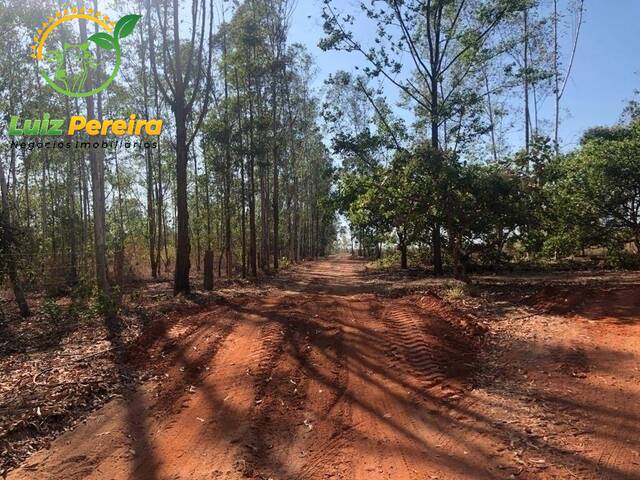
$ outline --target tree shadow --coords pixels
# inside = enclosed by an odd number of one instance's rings
[[[191,351],[201,327],[211,322],[211,317],[195,324],[192,332],[177,341],[169,335],[170,319],[154,324],[148,341],[164,351],[175,375],[158,400],[148,405],[137,389],[125,394],[127,430],[134,444],[133,479],[159,480],[162,461],[146,422],[154,413],[165,414],[175,408],[187,385],[196,385],[221,428],[207,441],[233,443],[236,439],[224,434],[240,423],[249,423],[248,437],[241,448],[245,474],[258,478],[312,478],[351,444],[375,457],[378,453],[401,454],[411,462],[434,457],[443,469],[467,478],[497,478],[496,446],[531,444],[534,452],[542,452],[567,471],[579,466],[579,474],[599,478],[630,480],[638,477],[616,465],[554,443],[551,439],[531,436],[524,425],[502,423],[495,415],[492,400],[473,397],[473,390],[477,383],[478,345],[468,338],[468,332],[457,329],[442,312],[422,310],[403,301],[400,309],[410,317],[418,342],[403,333],[384,300],[370,294],[377,286],[363,281],[359,275],[333,272],[331,264],[323,263],[317,276],[313,271],[299,272],[283,280],[273,280],[286,292],[275,302],[243,298],[225,302],[216,311],[216,322],[222,325],[220,338],[203,351]],[[206,377],[217,372],[204,372],[203,366],[208,365],[232,330],[248,318],[258,319],[261,325],[271,325],[283,332],[268,364],[254,374],[254,388],[260,403],[254,406],[249,420],[243,412],[229,405]],[[498,399],[535,398],[546,403],[549,410],[597,418],[592,436],[619,444],[640,438],[640,418],[636,413],[589,402],[587,398],[568,397],[520,379],[513,383],[510,390],[490,387],[497,377],[482,386]],[[316,452],[299,467],[282,454],[299,438],[305,407],[311,403],[309,385],[318,385],[330,392],[330,399],[316,413],[327,426],[327,431],[309,433],[308,443],[316,445]],[[566,360],[571,368],[587,365],[589,374],[614,373],[617,361],[628,361],[628,357],[616,357],[620,353],[603,349],[587,351],[576,357],[574,351],[559,345],[548,354],[559,362]],[[120,325],[107,325],[117,356],[118,376],[129,379],[137,353],[127,349],[122,340]],[[356,423],[346,410],[348,406],[393,434],[393,441],[381,445],[362,424]],[[437,432],[442,443],[459,446],[472,455],[447,452],[422,431]],[[536,351],[535,344],[524,341],[516,346],[523,356]],[[377,398],[385,398],[396,407],[392,416]],[[430,381],[435,364],[446,380]],[[352,385],[365,385],[374,396],[363,396]],[[612,392],[603,387],[592,394],[608,398]],[[454,392],[451,396],[442,392],[444,383]],[[278,402],[286,400],[291,409],[278,407]],[[629,401],[638,404],[639,397],[629,394]]]
[[[508,445],[509,439],[518,439],[553,457],[563,467],[568,469],[577,464],[584,472],[593,472],[594,478],[612,478],[630,480],[636,476],[613,465],[608,465],[586,455],[554,444],[542,438],[532,438],[525,429],[505,424],[495,428],[500,419],[483,413],[490,410],[489,406],[477,402],[471,405],[434,394],[432,389],[419,385],[411,377],[419,373],[409,359],[409,371],[397,371],[389,361],[388,332],[377,331],[361,323],[352,323],[341,317],[331,317],[331,322],[341,333],[338,341],[326,323],[308,317],[309,313],[302,306],[292,313],[289,303],[268,310],[237,307],[242,313],[261,316],[268,322],[276,322],[286,328],[285,347],[296,360],[295,369],[308,379],[336,392],[335,401],[328,406],[330,412],[338,402],[344,401],[353,404],[396,432],[406,444],[386,447],[398,449],[403,455],[419,457],[426,454],[442,455],[442,451],[427,443],[404,423],[389,417],[374,403],[346,389],[334,378],[314,366],[303,346],[307,343],[329,363],[338,363],[338,350],[347,356],[346,367],[350,378],[356,378],[378,389],[406,409],[419,417],[417,421],[427,424],[434,418],[416,413],[416,399],[421,399],[421,404],[436,415],[446,410],[450,417],[464,417],[464,421],[445,421],[443,435],[488,459],[494,453],[486,450],[487,439],[498,445]],[[538,392],[522,388],[507,392],[496,390],[497,395],[531,396],[545,402],[550,409],[570,410],[576,415],[593,414],[597,419],[597,429],[593,434],[596,439],[608,438],[619,443],[638,436],[638,427],[630,427],[623,436],[614,434],[621,421],[629,425],[640,425],[640,419],[637,415],[550,394],[542,386]],[[274,430],[296,432],[296,426],[288,417],[272,418],[272,413],[265,410],[259,420],[261,425],[269,425],[269,428],[253,431],[261,455],[253,455],[255,470],[284,476],[297,474],[274,455],[269,455],[271,439],[266,432]],[[288,290],[304,292],[330,292],[338,297],[350,291],[353,302],[353,285],[324,285],[321,289],[312,281],[306,279]],[[449,460],[449,467],[460,474],[477,475],[485,468],[462,457]],[[619,352],[601,349],[584,353],[595,365],[615,365]],[[441,332],[432,332],[445,342],[442,354],[461,351],[460,339],[454,335],[448,338]],[[358,448],[375,450],[380,447],[353,425],[349,433],[359,440]],[[447,371],[448,379],[469,383],[468,370],[454,368]],[[558,346],[551,354],[555,359],[575,359],[575,351]],[[311,300],[325,306],[329,312],[332,305],[346,300],[318,295]],[[356,307],[370,312],[375,299],[355,299]],[[474,361],[464,356],[450,358],[451,363]],[[324,279],[316,277],[315,283],[333,282],[333,275],[326,275]],[[520,346],[524,352],[535,350],[534,344],[524,344]],[[472,432],[483,441],[470,442],[468,432]],[[600,394],[605,398],[611,393],[603,390]],[[433,321],[424,324],[433,329]],[[348,427],[337,425],[336,429]],[[628,360],[619,356],[618,360]]]

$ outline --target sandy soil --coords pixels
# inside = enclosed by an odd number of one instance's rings
[[[506,298],[470,315],[433,294],[423,293],[390,298],[364,273],[363,263],[339,257],[295,268],[264,288],[259,295],[234,296],[198,312],[173,316],[156,334],[148,358],[142,354],[134,361],[154,363],[162,374],[101,408],[8,474],[8,479],[133,479],[137,480],[218,479],[394,479],[639,479],[640,473],[640,291],[635,285],[588,293],[553,289],[523,303]]]

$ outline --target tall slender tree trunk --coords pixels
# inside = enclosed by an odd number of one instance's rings
[[[225,105],[224,112],[225,144],[224,149],[225,155],[224,190],[225,229],[225,244],[226,268],[227,278],[231,278],[233,265],[232,266],[231,227],[231,208],[230,204],[231,190],[231,170],[232,166],[231,155],[231,131],[229,113],[229,87],[227,53],[227,27],[223,28],[223,55],[225,59],[223,71],[224,77],[224,95]]]
[[[157,232],[156,221],[156,212],[154,206],[154,185],[155,183],[153,179],[153,158],[151,149],[146,149],[145,153],[147,197],[147,228],[149,255],[151,274],[152,278],[157,278],[158,274],[158,266],[156,252],[156,236]]]
[[[156,236],[157,232],[156,221],[156,214],[154,206],[154,188],[155,184],[153,172],[153,155],[151,147],[145,150],[146,187],[147,205],[147,227],[149,258],[149,262],[152,278],[157,278],[158,274],[158,259],[156,255]],[[149,106],[149,93],[146,54],[147,52],[147,46],[145,42],[143,29],[139,29],[140,54],[143,94],[143,101],[145,118],[149,118],[150,109]]]
[[[25,222],[27,229],[30,229],[31,213],[30,193],[29,186],[30,159],[30,158],[23,152],[23,156],[24,174],[25,182],[24,186],[25,192]]]
[[[110,289],[107,270],[106,243],[106,225],[105,218],[106,214],[105,199],[105,180],[104,157],[104,150],[100,148],[89,150],[89,158],[91,169],[92,188],[94,227],[94,245],[95,267],[96,282],[99,290],[103,293],[109,293]],[[93,96],[87,96],[86,101],[87,117],[91,119],[96,118],[95,104]],[[82,43],[87,42],[87,30],[86,21],[82,20],[80,23],[80,38]],[[93,83],[93,79],[91,74],[87,81],[87,88],[91,90]],[[99,103],[97,120],[102,121],[101,105]],[[103,137],[95,137],[99,142]]]
[[[257,243],[256,220],[255,193],[255,145],[254,122],[253,99],[251,92],[249,98],[250,130],[250,147],[248,176],[249,178],[249,263],[252,277],[257,277]]]
[[[490,87],[488,75],[486,71],[483,71],[485,83],[486,92],[487,96],[487,105],[490,123],[491,145],[494,162],[498,161],[497,145],[496,141],[495,128],[495,120]]]
[[[0,193],[1,201],[0,222],[2,222],[2,230],[6,236],[5,240],[8,244],[9,251],[5,259],[8,276],[21,316],[26,317],[30,316],[31,314],[17,270],[17,259],[18,251],[14,234],[14,226],[12,223],[9,202],[8,198],[9,194],[3,165],[0,160]]]
[[[89,191],[87,171],[87,162],[84,153],[80,154],[81,165],[80,165],[82,201],[82,212],[83,217],[82,226],[82,243],[83,247],[82,251],[83,259],[83,271],[87,273],[89,268],[88,263],[88,254],[89,250],[88,245],[90,241],[89,238]]]
[[[246,189],[245,166],[245,159],[243,135],[242,109],[240,93],[240,83],[237,68],[234,71],[235,76],[236,94],[237,117],[239,136],[239,149],[241,177],[241,197],[240,201],[241,211],[241,244],[242,266],[242,278],[246,278],[247,271],[246,224]]]
[[[161,143],[159,140],[156,150],[156,157],[157,161],[156,165],[157,171],[156,196],[156,213],[157,233],[156,256],[155,263],[158,274],[160,273],[161,255],[163,240],[164,238],[165,252],[165,272],[168,264],[168,255],[166,251],[166,237],[164,205],[164,190],[162,164]],[[157,83],[154,86],[154,104],[156,116],[160,117],[160,109]]]
[[[273,218],[273,262],[274,270],[278,270],[279,266],[279,174],[279,155],[278,114],[277,103],[278,99],[277,92],[278,74],[277,76],[278,66],[273,70],[272,87],[272,146],[273,178],[272,176],[273,186],[272,212]],[[276,56],[276,62],[279,62],[279,52]],[[276,49],[279,51],[279,47]]]
[[[205,171],[205,192],[206,204],[207,226],[207,246],[204,257],[204,289],[208,291],[213,290],[214,282],[213,274],[214,266],[214,257],[212,248],[211,209],[210,190],[209,183],[210,179],[209,174],[208,164],[205,157],[204,163]]]
[[[70,152],[67,167],[67,211],[68,223],[67,227],[70,246],[70,252],[68,276],[68,281],[70,285],[76,285],[78,278],[78,237],[76,233],[77,227],[76,201],[75,192],[75,166],[77,163],[76,152]],[[69,98],[65,103],[67,115],[70,115],[71,108]],[[25,163],[25,178],[27,169]],[[29,182],[27,177],[24,182]]]
[[[528,8],[525,8],[523,16],[524,14],[524,92],[525,110],[524,114],[525,132],[525,149],[528,154],[530,147],[530,122],[529,99],[529,43],[528,20]]]
[[[181,102],[176,98],[175,118],[176,122],[176,218],[177,222],[176,255],[174,278],[174,294],[182,293],[186,294],[190,293],[190,251],[187,179],[188,151],[187,142],[186,119],[184,113],[184,95]],[[178,91],[175,96],[178,97]]]
[[[553,31],[554,33],[553,48],[554,88],[555,111],[554,126],[554,149],[557,157],[559,154],[559,129],[560,103],[559,56],[558,33],[558,9],[557,0],[554,0],[553,5]]]
[[[156,60],[156,47],[151,23],[147,23],[150,49],[150,61],[156,85],[173,112],[175,121],[176,189],[175,193],[176,257],[174,275],[174,294],[190,294],[190,256],[191,250],[189,228],[188,195],[188,163],[189,149],[206,115],[211,94],[211,74],[213,39],[213,10],[209,12],[209,34],[205,36],[207,13],[207,1],[192,0],[191,9],[193,22],[190,41],[182,42],[180,36],[184,28],[180,19],[181,5],[179,0],[170,2],[153,2],[157,15],[155,16],[163,29],[161,46],[163,59],[164,75],[159,75]],[[191,119],[197,94],[200,94],[201,103],[197,118],[188,127],[187,122]],[[151,12],[152,3],[147,0],[146,5],[149,19],[154,18]],[[168,41],[169,30],[172,32],[172,40]],[[207,50],[207,59],[202,58]],[[199,26],[200,35],[195,34]],[[208,49],[204,49],[206,38]],[[166,234],[166,224],[163,227]]]
[[[439,123],[438,86],[438,78],[434,75],[432,79],[431,86],[431,141],[433,149],[437,152],[439,149]],[[441,227],[439,222],[435,222],[432,231],[432,250],[434,270],[434,274],[437,276],[443,275]],[[449,207],[443,204],[444,209]]]
[[[267,162],[264,153],[260,153],[258,163],[260,190],[260,223],[261,229],[260,267],[263,272],[269,272],[269,259],[270,255],[269,242],[270,231],[269,218],[269,196],[269,188],[267,174],[268,176]]]
[[[192,151],[194,166],[194,194],[195,210],[196,216],[193,228],[194,229],[196,244],[196,269],[199,273],[201,269],[201,255],[200,222],[200,198],[198,184],[198,167],[197,156],[194,148]]]
[[[279,150],[276,143],[273,150],[273,232],[274,230],[273,239],[273,262],[274,270],[278,270],[279,266],[279,210],[279,190],[278,151]]]
[[[117,150],[114,150],[114,161],[116,177],[117,191],[118,213],[119,222],[118,229],[115,263],[115,276],[117,285],[121,286],[124,284],[124,280],[125,238],[124,218],[120,171]]]

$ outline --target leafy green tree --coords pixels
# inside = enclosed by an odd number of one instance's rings
[[[601,228],[625,242],[632,242],[640,253],[640,122],[632,126],[632,137],[613,140],[596,140],[587,142],[575,158],[577,164],[573,165],[577,172],[574,185],[584,199],[588,199],[599,215]]]
[[[494,265],[507,261],[506,246],[517,239],[518,233],[529,220],[530,211],[522,178],[510,168],[495,164],[484,165],[472,164],[463,166],[460,170],[460,182],[456,190],[460,192],[460,204],[456,209],[457,228],[461,228],[464,239],[462,248],[463,256],[463,264],[469,262],[474,255],[485,264]]]

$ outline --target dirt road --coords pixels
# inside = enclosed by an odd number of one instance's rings
[[[256,295],[229,299],[203,312],[176,318],[165,329],[148,358],[157,364],[158,376],[122,398],[112,401],[9,474],[8,479],[133,479],[137,480],[218,479],[366,479],[421,480],[529,478],[640,479],[640,415],[638,321],[619,322],[613,332],[578,318],[568,327],[566,317],[549,315],[542,325],[525,324],[515,333],[501,322],[479,324],[431,294],[386,298],[362,274],[362,263],[339,257],[296,268]]]

